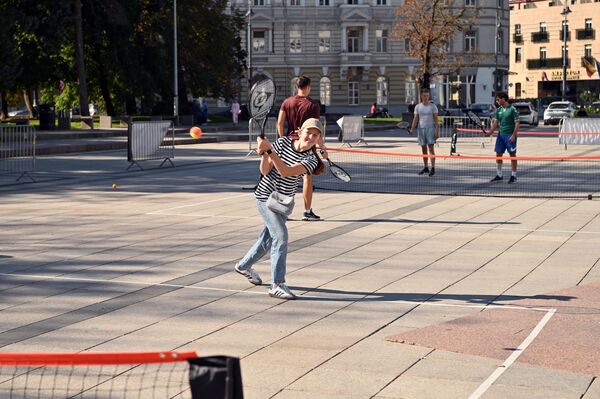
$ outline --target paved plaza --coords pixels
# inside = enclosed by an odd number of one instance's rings
[[[0,348],[1,352],[195,350],[201,355],[223,354],[240,357],[246,398],[379,399],[475,398],[548,399],[600,399],[600,212],[600,201],[583,200],[387,194],[317,191],[313,209],[325,220],[318,222],[301,222],[302,196],[288,224],[290,240],[286,281],[299,297],[298,301],[281,301],[268,297],[269,259],[256,266],[266,285],[253,287],[232,268],[254,242],[262,227],[252,192],[241,189],[255,184],[258,173],[257,157],[247,157],[248,142],[220,142],[176,147],[175,168],[158,168],[159,162],[143,162],[144,170],[127,170],[126,151],[120,150],[45,156],[37,159],[36,183],[14,183],[14,176],[0,176]],[[586,149],[564,149],[553,141],[556,154],[573,155]],[[395,136],[385,134],[368,145],[378,149]],[[493,151],[475,144],[462,152],[477,154]],[[417,145],[405,138],[405,147],[416,153]],[[538,138],[522,148],[535,148]],[[545,145],[540,155],[551,153]]]

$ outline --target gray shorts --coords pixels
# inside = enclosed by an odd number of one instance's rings
[[[418,139],[419,145],[423,146],[427,145],[431,145],[435,144],[435,127],[430,127],[432,128],[417,128]]]

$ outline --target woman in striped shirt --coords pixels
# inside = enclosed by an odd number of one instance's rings
[[[324,171],[324,166],[316,153],[315,149],[323,130],[322,125],[318,119],[310,118],[305,121],[300,130],[299,138],[281,137],[272,144],[266,139],[257,138],[258,144],[257,152],[261,155],[260,170],[262,177],[255,191],[258,210],[264,221],[264,227],[257,241],[242,259],[235,266],[235,271],[245,276],[252,284],[260,285],[263,281],[252,266],[257,262],[270,250],[271,258],[271,274],[272,284],[269,291],[270,296],[282,299],[297,299],[285,283],[286,263],[288,240],[288,233],[286,225],[287,216],[272,211],[266,206],[267,200],[272,192],[277,191],[281,194],[288,196],[294,196],[301,177],[305,174],[319,175]]]

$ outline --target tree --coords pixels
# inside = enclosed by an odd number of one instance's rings
[[[470,25],[474,23],[479,11],[476,7],[465,7],[464,2],[459,6],[455,6],[453,0],[406,0],[396,10],[396,20],[392,32],[392,38],[398,40],[408,39],[410,45],[407,54],[420,60],[421,87],[428,88],[432,77],[441,73],[451,73],[478,62],[478,56],[477,52],[457,54],[450,51],[451,41],[458,34],[466,32],[470,29]]]
[[[74,17],[75,25],[75,43],[76,55],[77,71],[79,87],[80,109],[80,115],[85,116],[89,116],[88,92],[87,87],[87,81],[85,69],[83,27],[82,8],[82,4],[81,0],[73,0]]]
[[[0,119],[7,118],[7,91],[13,89],[17,79],[21,75],[21,70],[19,62],[19,57],[15,46],[15,42],[11,39],[14,34],[14,26],[13,22],[15,17],[14,13],[7,1],[0,1],[0,37],[9,39],[7,40],[0,40],[0,75],[3,79],[0,79]]]

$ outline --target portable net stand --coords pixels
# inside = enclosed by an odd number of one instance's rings
[[[35,398],[39,399],[62,398],[213,398],[239,399],[243,398],[239,359],[221,356],[198,358],[196,352],[144,352],[135,353],[0,353],[0,398]]]

